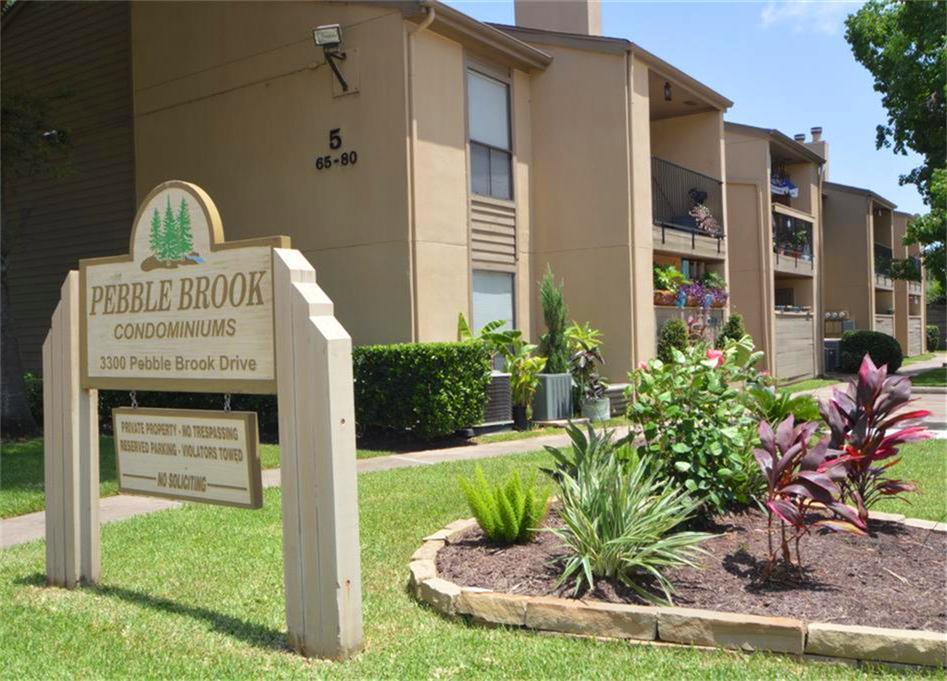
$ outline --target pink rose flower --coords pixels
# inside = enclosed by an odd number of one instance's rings
[[[712,349],[708,349],[705,356],[709,359],[716,360],[716,367],[720,367],[725,362],[724,353],[720,350]]]

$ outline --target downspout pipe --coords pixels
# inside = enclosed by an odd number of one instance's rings
[[[436,8],[427,0],[422,0],[421,5],[425,10],[426,16],[420,23],[408,30],[406,39],[407,59],[407,94],[409,137],[410,226],[409,224],[411,283],[411,325],[412,341],[418,342],[420,334],[418,299],[417,247],[416,203],[417,199],[416,180],[416,166],[415,153],[417,142],[417,129],[414,102],[414,51],[412,45],[412,37],[428,28],[436,18]]]

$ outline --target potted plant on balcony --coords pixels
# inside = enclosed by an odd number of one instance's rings
[[[583,325],[573,323],[567,333],[572,353],[571,357],[572,373],[579,390],[580,411],[582,416],[592,421],[606,421],[610,415],[610,400],[606,393],[608,384],[599,374],[597,366],[604,363],[600,348],[602,341],[601,333],[587,324]]]
[[[653,272],[654,304],[662,306],[673,306],[680,286],[689,282],[685,276],[678,268],[673,265],[665,265],[653,264]]]
[[[562,285],[556,284],[551,268],[547,264],[547,270],[540,284],[540,299],[547,332],[540,337],[539,354],[546,358],[544,373],[538,375],[539,382],[533,405],[534,418],[539,421],[550,421],[566,419],[572,417],[572,380],[566,334],[567,322],[567,309],[564,298]]]
[[[710,271],[705,273],[700,279],[700,283],[703,287],[705,294],[711,295],[711,307],[717,308],[721,308],[725,306],[728,299],[728,293],[726,289],[726,281],[719,273]]]

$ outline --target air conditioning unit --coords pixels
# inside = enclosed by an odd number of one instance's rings
[[[840,339],[824,339],[824,372],[837,372],[840,360]]]
[[[512,403],[510,379],[510,374],[497,371],[493,371],[487,389],[487,398],[484,416],[484,422],[476,426],[476,430],[482,432],[486,430],[498,430],[510,427],[513,421],[512,416]]]

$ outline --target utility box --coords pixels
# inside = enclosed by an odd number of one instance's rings
[[[840,359],[840,339],[824,339],[824,372],[837,372]]]

